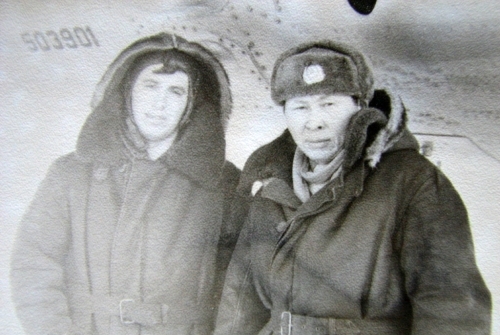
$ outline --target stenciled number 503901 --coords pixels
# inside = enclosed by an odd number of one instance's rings
[[[85,28],[75,27],[71,30],[67,28],[63,28],[58,31],[52,30],[48,30],[44,32],[39,31],[27,32],[20,35],[22,39],[30,51],[35,52],[40,50],[43,51],[48,51],[52,49],[58,50],[62,50],[66,48],[73,49],[80,47],[99,47],[100,45],[90,27],[86,26]]]

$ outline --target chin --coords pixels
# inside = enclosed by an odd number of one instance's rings
[[[306,151],[302,150],[304,153],[310,160],[318,162],[325,162],[327,163],[331,161],[337,152],[339,150],[335,148],[336,149],[322,150],[308,150]]]
[[[326,155],[314,153],[308,153],[304,152],[304,153],[309,160],[313,161],[318,163],[327,162],[330,160],[331,160],[331,155]]]
[[[170,137],[159,137],[151,140],[148,140],[152,143],[157,143],[164,142],[168,141]]]
[[[173,134],[172,132],[169,132],[162,129],[148,129],[148,131],[144,131],[139,128],[141,134],[147,141],[151,141],[153,142],[165,140]]]

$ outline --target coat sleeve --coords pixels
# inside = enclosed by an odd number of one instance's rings
[[[52,165],[23,218],[18,229],[11,260],[11,282],[12,296],[18,316],[27,334],[48,335],[70,334],[71,323],[65,291],[64,274],[64,262],[68,247],[70,231],[69,206],[66,195],[67,191],[66,183],[61,172],[63,163],[60,159]]]
[[[214,303],[214,318],[214,323],[218,307],[221,298],[226,272],[240,232],[243,223],[247,213],[247,198],[236,192],[236,188],[240,175],[240,170],[235,167],[232,163],[226,162],[223,173],[223,183],[221,186],[224,193],[224,212],[217,249],[217,257],[215,277],[215,283],[213,291]]]
[[[270,317],[270,312],[263,304],[259,296],[254,283],[251,268],[251,234],[250,218],[247,218],[240,235],[230,262],[227,273],[217,319],[215,335],[256,335],[265,325]]]
[[[236,244],[237,240],[248,210],[248,198],[235,191],[240,177],[240,170],[235,167],[232,163],[226,162],[223,173],[224,179],[224,183],[223,187],[224,193],[224,211],[219,240],[218,245],[218,252],[217,273],[221,277],[218,283],[223,282],[227,268]]]
[[[412,334],[427,335],[490,334],[491,297],[475,263],[474,248],[466,210],[460,197],[450,182],[439,170],[435,169],[433,173],[418,189],[411,201],[406,214],[401,254],[406,290],[411,302],[413,313]]]

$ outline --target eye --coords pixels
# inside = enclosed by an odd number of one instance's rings
[[[184,88],[180,87],[173,87],[169,90],[176,95],[181,96],[185,95],[186,94],[186,90]]]
[[[328,102],[323,102],[321,105],[321,107],[330,107],[336,105],[332,102],[326,101]]]
[[[303,111],[307,109],[307,106],[303,105],[295,105],[297,106],[292,106],[291,110],[292,108],[292,110]]]
[[[158,83],[156,81],[150,80],[146,80],[143,82],[143,86],[147,88],[153,88],[157,87]]]

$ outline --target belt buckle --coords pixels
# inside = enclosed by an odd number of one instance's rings
[[[127,319],[124,315],[124,304],[127,303],[132,303],[136,302],[132,299],[122,299],[119,304],[120,320],[123,324],[133,324],[135,321],[131,319]]]
[[[288,311],[284,311],[286,312],[282,312],[281,317],[280,330],[280,334],[283,335],[291,335],[292,323],[292,316],[290,312]],[[285,329],[285,333],[284,331]]]

